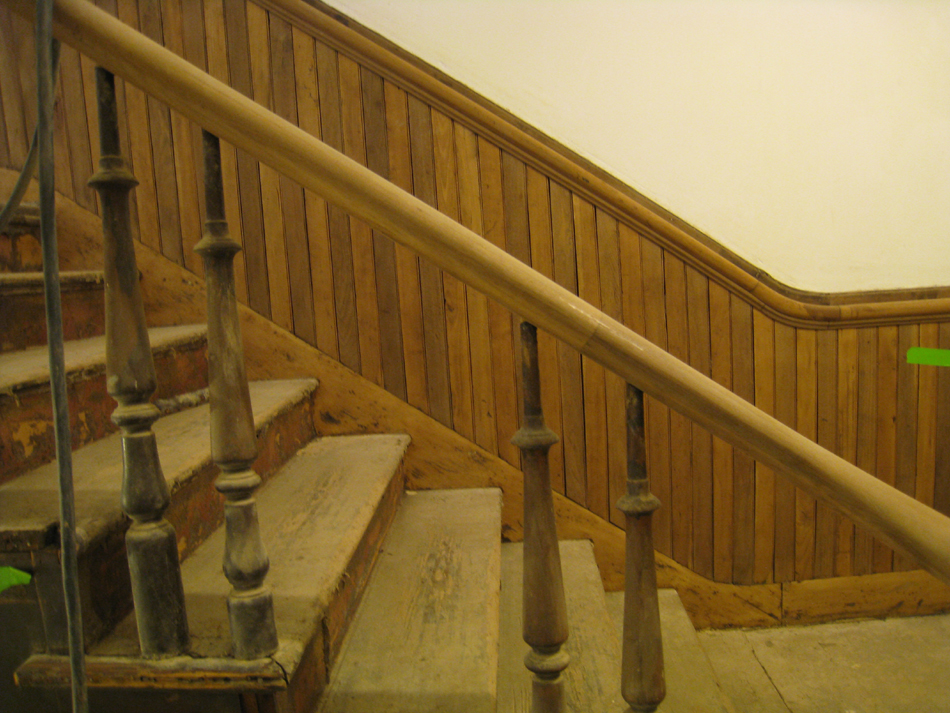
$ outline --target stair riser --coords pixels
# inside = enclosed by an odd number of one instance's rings
[[[0,352],[12,351],[47,344],[47,338],[44,293],[32,291],[0,294],[0,324],[4,325],[4,330],[0,338]],[[64,339],[72,340],[102,335],[102,316],[104,312],[104,296],[102,284],[89,284],[76,289],[64,289],[62,293],[62,307]]]
[[[30,272],[42,270],[42,252],[40,244],[37,238],[29,233],[18,234],[12,230],[11,233],[0,235],[0,272]]]
[[[55,459],[55,440],[50,389],[48,383],[0,396],[0,484]],[[95,370],[69,376],[68,392],[73,449],[99,439],[117,429],[110,419],[116,403],[107,393],[104,368],[100,367]],[[155,398],[166,398],[207,387],[207,357],[205,343],[200,341],[156,353],[154,358],[158,382]]]

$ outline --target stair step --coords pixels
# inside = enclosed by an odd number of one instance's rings
[[[86,667],[92,688],[136,688],[146,676],[154,688],[175,690],[175,710],[203,710],[202,691],[218,691],[222,700],[250,690],[269,696],[280,690],[279,710],[309,711],[326,683],[325,673],[355,609],[385,533],[396,511],[403,485],[402,459],[410,439],[404,435],[368,435],[321,438],[304,447],[257,493],[262,536],[271,562],[267,582],[272,590],[280,648],[273,658],[250,662],[228,660],[229,634],[226,599],[230,587],[221,571],[225,534],[220,528],[183,564],[182,571],[192,644],[189,656],[155,662],[140,659],[133,615],[91,650]],[[68,664],[63,657],[36,656],[16,674],[22,685],[57,685],[68,679]],[[135,699],[130,697],[128,704],[141,711]]]
[[[0,353],[47,344],[44,286],[42,273],[0,273],[0,323],[5,326],[0,338]],[[60,284],[64,340],[78,340],[103,334],[104,294],[104,275],[102,271],[60,272]]]
[[[665,699],[657,709],[657,713],[735,713],[731,704],[723,694],[709,660],[701,645],[697,633],[675,589],[660,589],[659,600],[667,693]],[[607,595],[608,602],[616,632],[622,632],[623,608],[623,592],[614,592]]]
[[[498,490],[408,492],[382,549],[379,560],[318,710],[322,713],[362,713],[371,711],[489,713],[495,711],[498,631],[501,496]]]
[[[44,346],[0,354],[0,484],[55,458],[55,447],[49,379],[48,349]],[[107,394],[105,379],[105,339],[101,336],[67,342],[64,347],[73,448],[80,447],[117,430],[110,418],[116,402]],[[206,325],[186,325],[182,326],[151,328],[149,334],[157,375],[155,398],[160,399],[207,386]]]
[[[77,449],[73,456],[77,532],[84,571],[96,574],[84,580],[90,605],[83,608],[88,640],[95,640],[129,610],[128,574],[123,551],[123,535],[127,521],[120,508],[122,449],[119,433]],[[162,468],[172,495],[172,503],[165,515],[177,529],[179,552],[186,556],[218,526],[222,518],[221,499],[211,485],[217,470],[211,460],[207,404],[160,418],[154,425]],[[49,463],[0,486],[0,552],[42,552],[58,542],[58,471],[55,463]],[[251,394],[260,455],[255,465],[263,476],[274,471],[283,460],[314,436],[310,415],[316,380],[297,380],[251,383]]]
[[[572,659],[565,673],[564,693],[565,711],[584,713],[591,711],[624,711],[626,706],[620,695],[619,639],[608,613],[601,579],[589,540],[559,542],[570,632],[565,648]],[[499,713],[531,713],[531,675],[524,665],[524,658],[530,647],[522,639],[522,605],[523,547],[521,543],[508,543],[502,547],[502,567],[501,654],[498,671]]]

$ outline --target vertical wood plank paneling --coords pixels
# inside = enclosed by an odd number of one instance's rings
[[[751,456],[740,448],[734,454],[733,511],[734,546],[733,579],[738,584],[751,584],[753,580],[755,549],[755,463]],[[735,393],[751,403],[755,401],[755,389],[752,308],[733,294],[730,299],[732,327],[733,388]]]
[[[199,179],[203,170],[203,163],[199,164],[196,160],[194,139],[191,122],[178,112],[171,109],[169,112],[179,213],[179,230],[183,264],[195,274],[202,274],[201,258],[193,249],[201,237],[203,229],[199,199]],[[165,47],[184,59],[184,22],[180,0],[162,0],[161,5],[163,35]],[[190,9],[201,8],[198,3],[188,2]]]
[[[691,441],[692,429],[690,419],[672,409],[670,413],[671,479],[671,506],[673,555],[676,561],[692,567],[693,539],[693,485],[691,469],[692,446]],[[667,349],[675,357],[686,363],[690,363],[685,265],[679,258],[667,253],[664,260],[667,328]]]
[[[443,293],[442,272],[428,260],[420,259],[419,263],[424,331],[429,414],[448,427],[452,427],[452,396],[449,379],[445,311]],[[435,171],[430,108],[411,95],[408,99],[408,109],[413,185],[416,196],[433,207],[438,205],[435,181]]]
[[[858,422],[858,331],[852,328],[838,330],[837,436],[838,454],[852,464],[857,464]],[[837,525],[837,537],[834,572],[836,576],[850,576],[853,572],[854,525],[850,519],[835,512],[835,518]]]
[[[878,332],[878,374],[877,449],[876,476],[889,485],[895,485],[896,455],[897,385],[898,367],[898,327],[879,327]],[[887,572],[892,570],[893,554],[891,549],[882,543],[875,541],[873,552],[873,572]]]
[[[795,328],[777,322],[774,329],[775,349],[775,417],[789,428],[797,428],[797,338]],[[795,579],[796,494],[796,489],[788,478],[780,477],[775,480],[775,499],[774,578],[776,582],[787,582]]]
[[[313,327],[317,347],[336,359],[340,359],[333,272],[327,202],[311,190],[304,190],[304,208],[306,224],[306,234],[312,297]],[[318,138],[322,137],[321,119],[317,73],[316,49],[314,39],[294,27],[292,33],[297,119],[300,128]]]
[[[474,441],[470,343],[469,338],[467,297],[465,285],[453,276],[444,273],[443,280],[449,376],[452,392],[452,415],[454,430]],[[458,194],[453,121],[441,112],[432,110],[432,128],[436,183],[439,210],[454,220],[459,220]]]
[[[125,99],[125,113],[127,121],[131,169],[139,183],[131,195],[138,220],[139,239],[150,248],[161,253],[161,233],[153,167],[152,146],[149,125],[149,105],[144,93],[133,85],[122,82]],[[138,10],[135,0],[120,0],[117,4],[117,18],[134,29],[139,29]]]
[[[275,170],[264,164],[259,164],[265,264],[269,292],[270,318],[281,327],[293,332],[293,318],[290,294],[290,283],[286,252],[284,217],[281,205],[281,177]],[[265,11],[253,4],[247,4],[247,24],[249,45],[253,48],[264,48],[263,51],[251,51],[250,65],[253,99],[266,108],[273,110],[273,93],[271,67],[271,56],[269,52],[269,27]]]
[[[498,444],[495,419],[495,408],[491,352],[492,348],[487,297],[473,288],[466,286],[470,351],[474,434],[476,443],[492,453],[498,453]],[[483,235],[478,149],[477,136],[468,129],[456,123],[454,128],[457,159],[460,222],[477,234]]]
[[[60,157],[60,160],[54,160],[54,166],[55,184],[59,192],[74,200],[75,200],[74,187],[71,162],[69,159],[70,153],[69,139],[64,106],[64,86],[62,82],[58,82],[55,88],[55,97],[53,111],[53,128],[54,156]]]
[[[360,340],[354,272],[353,246],[351,238],[349,217],[338,207],[328,203],[327,208],[333,287],[336,303],[337,332],[340,361],[355,372],[361,372]],[[337,52],[318,41],[316,47],[318,93],[322,134],[322,139],[330,146],[340,151],[344,150],[338,59]]]
[[[206,38],[204,12],[204,2],[186,2],[181,3],[181,27],[183,58],[203,71],[208,71],[206,43]],[[198,203],[199,225],[199,236],[203,231],[203,217],[205,213],[205,206],[203,182],[203,143],[201,127],[193,122],[187,121],[188,131],[191,142],[191,159],[196,182],[196,198]],[[192,252],[193,246],[189,245],[186,250],[186,262],[189,258],[188,253]],[[201,269],[200,260],[197,260],[198,269]]]
[[[877,374],[878,330],[874,327],[858,329],[857,425],[856,465],[867,472],[876,474],[877,456]],[[856,528],[854,538],[853,573],[857,575],[867,574],[873,571],[872,559],[873,543],[871,535],[864,528]]]
[[[352,245],[353,278],[356,286],[356,305],[361,366],[361,374],[375,383],[382,385],[383,380],[378,297],[372,228],[364,222],[351,216],[349,220]],[[340,90],[344,153],[362,165],[366,164],[365,144],[362,113],[362,96],[359,66],[352,60],[340,54],[338,61],[340,80]]]
[[[950,369],[938,369],[937,376],[935,455],[935,475],[933,507],[944,514],[950,516]],[[940,323],[938,331],[938,343],[940,349],[950,349],[950,323]]]
[[[517,362],[511,315],[509,311],[493,300],[488,300],[491,355],[496,421],[496,436],[498,453],[510,464],[520,467],[520,451],[510,441],[519,427],[517,404],[515,371]],[[496,246],[506,250],[507,245],[501,151],[489,141],[479,136],[478,144],[480,182],[482,201],[482,218],[485,237]]]
[[[937,366],[922,366],[918,367],[918,399],[915,497],[927,505],[933,506],[935,478],[935,450],[937,402]],[[920,329],[920,347],[934,349],[939,348],[939,324],[921,324]]]
[[[17,56],[14,50],[14,38],[23,21],[18,17],[13,16],[6,7],[1,7],[0,12],[0,73],[4,80],[0,83],[0,103],[2,103],[2,124],[3,134],[0,138],[5,166],[19,170],[24,164],[28,147],[27,132],[23,110],[24,99],[19,82],[17,67]]]
[[[384,387],[403,401],[407,399],[406,372],[402,334],[402,324],[394,241],[384,234],[374,229],[373,239],[379,318],[380,342]],[[389,154],[384,87],[383,79],[375,73],[362,68],[360,72],[362,92],[363,120],[365,132],[367,167],[383,177],[389,178]]]
[[[550,448],[548,455],[551,485],[557,492],[565,493],[565,484],[563,458],[563,428],[561,418],[560,377],[557,361],[557,342],[549,333],[538,331],[538,358],[541,383],[541,401],[546,423],[558,436],[560,440]],[[553,279],[554,273],[552,228],[548,179],[529,166],[526,176],[531,263],[533,268],[546,277]]]
[[[394,252],[398,283],[401,322],[403,333],[402,340],[406,370],[406,397],[409,403],[425,412],[429,411],[426,371],[426,361],[422,304],[418,257],[409,248],[396,244]],[[386,81],[384,87],[388,147],[389,151],[389,177],[393,183],[408,192],[412,192],[412,166],[409,141],[409,124],[406,92]]]
[[[314,313],[305,199],[303,188],[291,179],[281,175],[279,185],[284,230],[285,254],[290,301],[290,309],[294,332],[300,338],[312,345],[316,345],[316,329]],[[275,113],[293,124],[298,124],[297,91],[293,33],[289,24],[275,15],[270,15],[271,78]]]
[[[648,467],[651,479],[651,489],[663,504],[652,516],[655,548],[664,554],[672,557],[672,497],[670,431],[670,408],[649,397],[645,401],[645,413]],[[646,338],[665,349],[667,345],[667,323],[665,293],[664,251],[651,241],[644,239],[641,243],[641,262],[642,268]]]
[[[241,194],[238,173],[237,150],[230,144],[221,141],[220,146],[221,151],[222,177],[227,218],[229,222],[229,235],[242,246],[242,251],[235,255],[234,265],[236,294],[239,301],[245,305],[249,303],[248,287],[245,262],[244,231],[242,217]],[[227,33],[223,0],[204,0],[204,34],[208,74],[225,83],[230,83],[227,48]],[[203,158],[203,151],[199,155]]]
[[[774,574],[775,506],[775,474],[771,469],[756,461],[754,468],[754,558],[753,583],[766,583],[772,581]],[[775,415],[775,322],[757,310],[753,310],[754,381],[755,405],[769,415]]]
[[[733,474],[734,448],[717,437],[713,437],[713,563],[714,579],[723,582],[731,582],[733,574]],[[729,293],[717,283],[709,282],[709,295],[711,347],[711,374],[714,381],[731,390],[733,384],[731,322],[731,314]]]
[[[506,152],[502,152],[503,189],[504,195],[507,247],[508,252],[514,257],[526,264],[530,265],[531,261],[529,236],[526,168],[524,163]],[[520,367],[515,370],[517,408],[520,420],[523,409],[522,374]],[[516,346],[516,352],[519,356],[516,363],[520,365],[520,315],[512,314],[513,335]]]
[[[712,436],[707,430],[693,422],[691,426],[692,452],[691,456],[692,468],[693,517],[692,522],[693,540],[692,567],[699,575],[712,579],[713,575],[713,485]],[[686,267],[686,274],[690,364],[705,376],[711,376],[711,344],[709,308],[709,283],[707,278],[691,267]]]
[[[60,78],[59,84],[61,89],[64,104],[62,108],[68,136],[69,154],[69,164],[72,181],[72,193],[77,203],[90,210],[96,210],[96,203],[94,192],[86,183],[94,170],[85,107],[84,78],[79,53],[67,45],[61,43],[59,64]],[[61,156],[59,163],[66,163]]]
[[[271,314],[270,297],[264,241],[264,227],[261,200],[261,184],[258,163],[242,150],[235,153],[240,199],[240,217],[244,249],[243,254],[247,279],[249,307],[268,318]],[[224,13],[227,36],[228,63],[231,86],[249,98],[254,96],[251,75],[246,8],[246,3],[241,0],[224,0]]]
[[[895,487],[909,495],[916,497],[916,491],[918,431],[917,427],[918,409],[918,366],[907,362],[907,353],[910,348],[919,346],[920,332],[919,326],[915,324],[905,324],[898,327],[897,370],[897,409],[896,434]],[[913,568],[913,561],[901,554],[895,553],[894,569],[904,571]]]
[[[562,443],[565,477],[565,489],[568,497],[578,502],[586,502],[586,446],[584,417],[584,395],[581,354],[558,340],[557,351],[561,391]],[[554,280],[576,295],[578,291],[577,265],[572,198],[570,191],[552,180],[550,185],[554,263]]]
[[[797,353],[796,357],[797,373],[797,430],[807,438],[817,441],[818,432],[817,373],[817,336],[814,330],[798,329],[797,334]],[[814,573],[816,500],[801,490],[796,488],[795,573],[795,580],[811,579]]]
[[[584,502],[589,509],[606,517],[608,505],[606,501],[607,467],[607,434],[605,369],[586,357],[582,355],[582,371],[584,390],[586,468]],[[573,200],[574,230],[577,259],[577,276],[579,296],[595,306],[599,306],[601,301],[599,263],[596,247],[596,214],[593,205],[574,195]]]
[[[816,336],[817,366],[818,444],[830,451],[837,452],[837,375],[838,369],[837,346],[837,333],[833,330],[820,330]],[[816,577],[830,577],[834,575],[835,552],[837,533],[837,525],[834,512],[831,506],[822,501],[817,501],[815,513],[815,561],[814,573]]]
[[[606,491],[603,496],[606,503],[607,515],[614,524],[624,523],[625,519],[622,513],[614,507],[618,493],[622,493],[626,485],[626,434],[626,381],[608,369],[605,373],[605,394],[608,452]],[[619,236],[619,226],[617,220],[602,210],[597,210],[595,214],[597,223],[600,282],[601,286],[601,309],[616,320],[623,322],[623,306]]]
[[[152,152],[154,177],[158,215],[161,252],[167,257],[180,265],[184,265],[176,169],[170,111],[168,107],[149,95],[146,99],[148,110],[148,129]],[[162,11],[159,3],[140,3],[139,8],[140,32],[162,45],[163,41]]]

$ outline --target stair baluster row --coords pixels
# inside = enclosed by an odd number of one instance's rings
[[[253,494],[262,478],[250,468],[257,455],[256,437],[245,365],[235,289],[233,258],[242,247],[229,234],[224,208],[220,145],[217,137],[204,130],[203,135],[205,176],[206,219],[204,236],[194,249],[203,256],[206,280],[207,301],[210,423],[212,458],[222,472],[214,485],[225,497],[225,539],[224,572],[232,587],[227,599],[234,657],[241,659],[253,659],[267,656],[277,650],[272,591],[263,583],[269,568],[269,560],[261,538],[256,503]]]
[[[666,693],[657,590],[655,555],[652,540],[652,514],[660,505],[660,501],[650,492],[646,462],[643,392],[628,383],[626,395],[627,439],[627,494],[620,498],[617,507],[626,515],[625,587],[622,656],[621,693],[633,711],[654,711],[664,698]]]
[[[123,457],[122,508],[132,521],[125,537],[141,651],[145,657],[173,656],[186,651],[189,639],[175,530],[163,515],[170,503],[168,487],[160,465],[152,424],[161,414],[149,400],[156,388],[156,375],[148,336],[130,223],[129,192],[137,184],[120,152],[114,77],[105,69],[96,68],[100,139],[99,171],[88,181],[100,194],[102,214],[104,256],[106,367],[108,393],[119,403],[111,417],[122,431]]]
[[[549,448],[558,442],[558,437],[545,424],[541,405],[537,339],[537,327],[527,322],[521,322],[523,392],[523,424],[510,442],[521,450],[524,479],[523,610],[523,639],[531,648],[525,658],[525,665],[534,675],[532,682],[532,713],[558,713],[563,710],[563,678],[561,674],[569,664],[569,654],[561,648],[568,638],[568,625],[548,461]]]

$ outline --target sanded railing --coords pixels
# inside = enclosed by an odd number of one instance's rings
[[[392,237],[540,328],[556,336],[636,386],[787,477],[798,487],[824,500],[945,581],[950,582],[950,519],[822,448],[651,343],[486,240],[146,38],[83,0],[58,0],[56,7],[56,36],[217,135]],[[33,9],[27,0],[2,0],[27,16]]]

